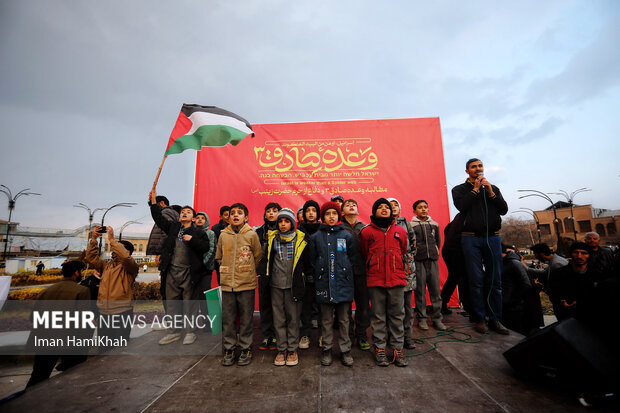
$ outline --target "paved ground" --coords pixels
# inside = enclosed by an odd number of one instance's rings
[[[120,351],[104,356],[97,356],[78,366],[32,388],[27,393],[0,407],[3,412],[52,411],[100,411],[145,412],[208,411],[329,411],[512,412],[584,411],[572,396],[518,380],[501,354],[523,338],[517,334],[502,336],[495,334],[482,336],[474,332],[465,318],[454,313],[446,318],[446,324],[462,332],[452,337],[464,339],[470,336],[472,342],[440,342],[433,351],[429,343],[438,339],[427,339],[414,350],[407,350],[409,366],[405,368],[391,366],[384,368],[376,367],[370,353],[353,349],[355,364],[351,369],[340,365],[337,350],[334,364],[328,368],[320,366],[315,329],[312,349],[300,351],[300,365],[293,367],[273,367],[274,351],[255,351],[252,365],[225,367],[220,366],[219,338],[202,333],[193,346],[182,346],[179,341],[169,346],[176,346],[174,355],[152,355],[158,348],[157,340],[166,332],[154,331],[132,340],[128,350],[142,355],[125,355]],[[12,363],[22,370],[22,386],[27,381],[30,361],[26,358],[17,361],[17,357],[3,360],[3,376]],[[418,338],[436,335],[432,328],[428,333],[415,332]],[[259,340],[258,317],[255,317],[255,340]],[[202,350],[197,355],[195,346]]]

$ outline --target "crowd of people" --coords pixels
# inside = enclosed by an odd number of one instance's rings
[[[338,330],[337,346],[343,366],[353,366],[352,347],[356,344],[363,351],[372,350],[377,366],[408,366],[404,350],[415,348],[413,330],[415,318],[419,330],[446,330],[442,317],[453,312],[447,306],[457,286],[462,307],[480,334],[490,330],[506,335],[510,329],[526,335],[536,332],[543,324],[539,290],[547,291],[558,319],[591,315],[600,295],[617,290],[617,263],[610,250],[601,246],[598,234],[588,233],[584,242],[575,242],[570,249],[570,262],[552,252],[546,244],[533,245],[532,250],[544,268],[528,268],[514,247],[502,244],[499,231],[508,207],[499,189],[485,178],[483,162],[474,158],[466,162],[467,181],[451,189],[454,203],[459,212],[443,230],[442,256],[449,276],[441,289],[438,263],[442,239],[440,226],[429,216],[430,204],[421,198],[412,204],[413,219],[407,220],[396,198],[380,198],[374,201],[368,225],[360,221],[357,201],[336,195],[322,205],[310,199],[295,211],[270,201],[263,210],[264,223],[253,229],[248,223],[249,210],[242,202],[220,207],[218,222],[210,228],[208,215],[189,206],[171,208],[168,199],[151,190],[148,201],[154,223],[146,254],[156,255],[161,277],[161,293],[167,315],[193,315],[199,310],[196,305],[211,287],[213,271],[221,288],[223,355],[221,365],[247,365],[252,362],[253,322],[256,289],[258,293],[261,336],[259,350],[276,350],[275,366],[296,366],[300,351],[316,344],[321,350],[320,363],[325,366],[333,364],[334,329]],[[106,263],[99,258],[96,240],[106,232],[97,226],[84,259],[102,275],[96,303],[101,314],[132,314],[131,291],[139,268],[131,256],[133,249],[131,243],[115,240],[112,228],[106,230],[114,261]],[[187,346],[197,341],[195,327],[171,328],[158,344],[167,345],[180,340]],[[66,283],[78,281],[81,268],[67,267],[65,287],[78,299],[90,298],[89,292]],[[320,328],[318,343],[311,342],[311,329]],[[128,338],[129,330],[106,332]],[[370,326],[372,337],[366,335]]]

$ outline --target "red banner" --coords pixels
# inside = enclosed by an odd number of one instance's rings
[[[255,138],[247,137],[238,146],[205,147],[197,155],[194,205],[197,210],[208,212],[212,223],[216,223],[220,206],[242,201],[248,208],[250,225],[259,225],[263,223],[264,206],[272,200],[295,211],[310,198],[322,204],[334,195],[341,195],[345,199],[354,198],[358,203],[360,215],[359,220],[368,224],[373,202],[379,197],[399,199],[403,215],[409,220],[413,217],[412,203],[421,198],[428,202],[430,215],[443,228],[449,221],[449,210],[439,117],[415,119],[398,119],[253,125]],[[440,276],[443,284],[447,275],[445,267],[441,261]]]

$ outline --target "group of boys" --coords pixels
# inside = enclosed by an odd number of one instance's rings
[[[376,364],[387,367],[390,363],[386,350],[387,345],[393,349],[392,362],[399,367],[408,365],[402,349],[415,347],[412,335],[413,312],[412,293],[415,289],[420,329],[428,330],[425,294],[428,285],[433,309],[431,316],[434,327],[439,330],[447,329],[442,322],[438,267],[439,227],[428,215],[428,202],[421,200],[414,204],[415,218],[411,223],[401,216],[399,200],[380,198],[374,203],[369,226],[358,221],[357,201],[351,199],[345,200],[340,196],[335,196],[320,207],[315,200],[309,200],[296,212],[271,201],[264,207],[263,224],[253,229],[248,225],[248,211],[245,205],[238,203],[230,206],[229,224],[218,237],[215,260],[219,263],[222,309],[224,356],[222,365],[246,365],[251,362],[252,322],[255,290],[258,286],[260,319],[262,338],[259,350],[277,350],[274,365],[298,365],[299,349],[309,349],[314,317],[320,329],[321,364],[327,366],[333,363],[334,327],[339,329],[338,342],[343,366],[353,366],[351,347],[356,340],[361,350],[371,349],[366,332],[371,325]],[[415,285],[415,263],[422,273]],[[356,305],[355,320],[352,316],[352,302]]]

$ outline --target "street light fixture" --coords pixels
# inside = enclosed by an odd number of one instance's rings
[[[0,189],[0,192],[4,193],[8,198],[9,217],[8,218],[6,235],[4,241],[4,245],[3,260],[6,264],[6,258],[11,222],[12,213],[15,206],[16,201],[20,196],[35,195],[40,195],[42,194],[32,192],[28,192],[31,188],[27,188],[20,191],[13,197],[11,190],[5,185],[0,185],[4,189]]]
[[[89,241],[91,236],[92,221],[93,223],[94,214],[98,211],[106,209],[104,208],[97,208],[93,210],[92,210],[86,205],[82,203],[79,203],[73,207],[76,207],[84,209],[88,212],[89,216],[89,224],[88,228],[87,245]]]
[[[130,225],[135,224],[143,224],[140,222],[136,221],[132,220],[132,221],[125,222],[120,228],[119,237],[119,241],[122,240],[122,233],[125,228]]]
[[[563,190],[558,190],[561,192],[549,193],[552,194],[561,195],[565,197],[570,206],[570,210],[571,214],[570,218],[573,226],[574,238],[577,241],[577,233],[574,216],[573,211],[573,201],[575,196],[580,193],[590,191],[592,190],[584,187],[578,189],[574,191],[570,194]]]
[[[105,217],[108,212],[112,209],[118,207],[133,207],[131,206],[138,204],[136,203],[128,203],[124,202],[122,203],[118,203],[106,209],[103,215],[101,222],[101,226],[104,226]],[[102,238],[100,238],[99,243],[99,255],[101,252],[102,242]]]
[[[532,193],[519,197],[519,199],[525,198],[533,196],[537,197],[542,198],[550,202],[552,209],[554,213],[554,225],[556,234],[557,242],[556,247],[556,251],[561,252],[562,248],[560,240],[560,234],[558,224],[559,220],[557,216],[556,206],[552,199],[546,194],[540,191],[528,189],[529,190],[518,190],[518,192],[532,192]]]

